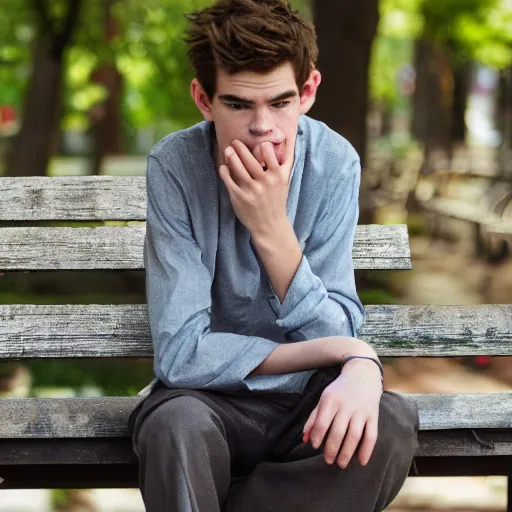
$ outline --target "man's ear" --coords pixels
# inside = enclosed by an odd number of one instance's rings
[[[200,111],[204,119],[208,121],[213,121],[212,110],[212,106],[208,96],[198,80],[194,78],[191,83],[190,90],[191,95],[197,107]]]
[[[321,82],[322,77],[319,71],[315,69],[311,73],[304,85],[300,97],[300,113],[303,114],[307,113],[311,108],[315,102],[317,89]]]

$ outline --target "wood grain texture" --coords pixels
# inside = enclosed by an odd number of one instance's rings
[[[153,357],[153,350],[148,321],[147,306],[143,304],[109,305],[23,305],[0,305],[0,359],[130,357]],[[437,357],[488,355],[512,355],[512,305],[432,306],[380,306],[366,306],[367,318],[358,336],[366,341],[383,357],[403,357],[410,356]]]
[[[392,305],[366,306],[367,318],[358,336],[369,342],[381,356],[430,356],[512,355],[512,304],[493,305],[463,305],[443,306],[427,305],[423,306],[409,305]]]
[[[3,177],[0,181],[0,221],[45,221],[59,220],[63,221],[132,220],[146,220],[146,191],[145,176],[129,177],[87,176],[83,177]]]
[[[97,471],[102,467],[109,467],[113,474],[109,477],[114,480],[123,466],[132,466],[135,471],[133,483],[136,487],[137,459],[128,437],[111,438],[9,439],[1,439],[2,448],[0,455],[0,478],[6,477],[6,482],[0,482],[0,489],[13,486],[13,480],[9,481],[11,476],[21,483],[30,484],[36,476],[30,469],[35,466],[41,468],[46,467],[47,472],[38,476],[43,484],[35,487],[46,487],[51,469],[57,469],[59,481],[67,481],[66,477],[76,478],[73,485],[60,486],[60,488],[76,488],[92,477],[87,470]],[[420,476],[425,476],[425,462],[429,461],[428,475],[460,475],[467,474],[472,475],[507,474],[512,464],[512,430],[458,429],[459,430],[419,431],[419,446],[415,456],[419,458]],[[102,478],[95,480],[92,474],[94,484],[89,487],[102,487]],[[73,470],[64,475],[59,469],[70,468],[73,464]],[[473,432],[482,440],[492,447],[482,446]],[[457,468],[453,467],[455,458],[461,459],[456,464]],[[8,471],[18,467],[20,472]],[[437,458],[439,465],[435,469]]]
[[[0,400],[0,438],[22,438],[27,439],[50,438],[115,438],[128,436],[127,419],[139,397],[107,397],[105,398],[39,398],[17,399],[13,398]],[[483,393],[481,394],[425,394],[405,395],[407,399],[415,401],[418,406],[421,430],[479,429],[512,429],[512,393]]]
[[[8,227],[0,228],[0,271],[45,270],[136,270],[144,269],[143,250],[145,231],[145,223],[120,227],[98,227],[82,228],[60,227]],[[384,226],[380,225],[366,225],[357,227],[353,250],[354,269],[407,269],[411,268],[407,226],[403,225]]]

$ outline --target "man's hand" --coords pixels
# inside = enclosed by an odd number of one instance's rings
[[[365,467],[370,458],[376,443],[378,431],[378,421],[380,398],[382,394],[382,385],[380,372],[377,366],[371,361],[359,360],[355,359],[348,362],[344,367],[339,377],[325,388],[317,406],[312,412],[304,427],[304,442],[311,440],[312,447],[317,448],[321,445],[326,433],[330,429],[325,446],[325,459],[328,464],[332,464],[336,458],[339,466],[343,469],[347,467],[361,439],[362,443],[359,451],[358,458],[361,465]],[[343,442],[343,447],[337,455]]]
[[[246,146],[236,139],[225,151],[225,160],[228,165],[220,165],[219,173],[228,190],[233,207],[238,218],[253,235],[272,233],[277,227],[282,226],[287,219],[286,205],[289,187],[289,174],[290,162],[286,161],[283,165],[279,165],[271,142],[264,142],[254,149],[257,156],[263,159],[267,170],[265,171],[262,165]]]

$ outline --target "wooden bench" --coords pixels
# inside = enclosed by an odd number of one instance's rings
[[[0,178],[0,272],[79,270],[142,270],[146,204],[145,177],[100,177],[58,178]],[[0,488],[54,488],[137,487],[137,462],[127,435],[126,421],[137,397],[122,396],[105,398],[3,398],[0,402]],[[151,358],[153,354],[145,304],[107,305],[44,305],[11,304],[0,306],[0,360],[25,360],[35,358]],[[420,446],[416,461],[418,475],[512,475],[512,393],[478,394],[416,394],[407,396],[418,403],[420,414]],[[359,336],[370,342],[381,357],[449,357],[482,355],[503,356],[512,354],[512,304],[499,305],[451,306],[367,305],[368,318]],[[408,234],[405,225],[358,225],[353,252],[355,269],[407,270],[411,268]],[[87,227],[41,227],[39,221],[107,221],[135,221],[130,225]]]
[[[494,176],[481,171],[463,172],[459,170],[439,170],[420,180],[415,191],[416,198],[424,211],[428,216],[430,221],[430,230],[434,237],[441,231],[440,224],[442,218],[450,218],[471,223],[473,230],[473,243],[476,257],[487,256],[490,261],[501,261],[508,253],[509,239],[512,232],[512,219],[502,214],[512,199],[512,179],[506,176]],[[476,192],[477,187],[481,190]]]

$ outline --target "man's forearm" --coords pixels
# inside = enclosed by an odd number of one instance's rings
[[[267,233],[251,233],[252,243],[265,269],[274,291],[281,303],[283,303],[290,285],[301,262],[303,255],[293,227],[287,217],[280,227]]]
[[[267,374],[282,374],[313,369],[340,364],[351,355],[358,355],[377,358],[375,351],[364,341],[356,338],[341,336],[332,336],[287,344],[282,344],[273,351],[249,376]]]

